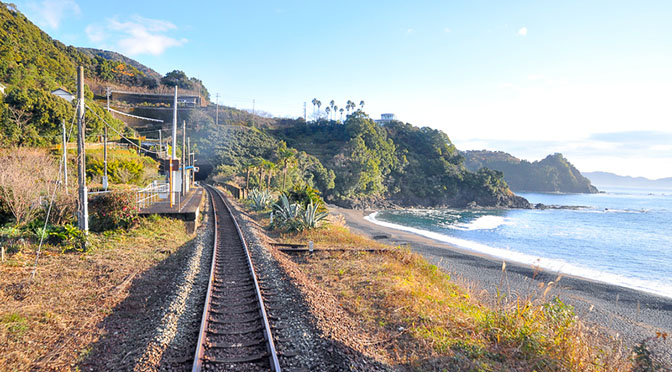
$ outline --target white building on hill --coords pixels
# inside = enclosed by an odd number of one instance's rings
[[[75,96],[69,92],[63,89],[59,88],[51,92],[53,94],[67,100],[68,102],[72,102],[75,98]]]
[[[391,113],[383,113],[385,114],[381,114],[381,119],[376,120],[374,121],[378,124],[384,124],[388,123],[392,121],[396,121],[397,119],[395,114]]]

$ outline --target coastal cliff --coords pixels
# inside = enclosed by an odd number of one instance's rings
[[[597,193],[598,189],[592,185],[590,180],[582,175],[562,154],[558,153],[548,156],[542,160],[531,162],[517,158],[505,152],[481,150],[482,151],[467,151],[462,153],[465,158],[465,166],[472,171],[477,171],[482,168],[488,168],[502,172],[507,184],[515,191],[540,192],[581,193]]]

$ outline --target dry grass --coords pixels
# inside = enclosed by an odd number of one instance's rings
[[[34,260],[34,247],[28,246],[0,266],[0,361],[1,370],[69,370],[89,351],[89,347],[100,335],[100,330],[96,327],[126,295],[133,278],[165,259],[191,238],[186,232],[183,222],[162,218],[141,220],[139,226],[127,232],[119,232],[108,234],[93,234],[91,238],[92,251],[82,254],[63,254],[56,248],[46,250],[41,257],[36,277],[31,282],[30,274]]]
[[[335,295],[342,306],[356,319],[360,319],[369,334],[385,334],[379,348],[386,350],[384,358],[404,369],[419,370],[482,371],[623,371],[631,369],[630,357],[619,344],[582,324],[574,314],[573,309],[557,300],[545,298],[546,287],[540,288],[536,297],[512,299],[501,296],[493,306],[478,300],[463,288],[455,284],[449,276],[417,254],[400,248],[385,254],[353,253],[323,253],[297,258],[306,272],[317,284]],[[342,226],[332,225],[326,228],[294,234],[276,234],[275,238],[284,242],[305,242],[312,239],[321,248],[382,248],[386,245],[352,233]]]

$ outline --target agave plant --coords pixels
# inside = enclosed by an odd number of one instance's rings
[[[302,216],[301,224],[304,229],[309,229],[316,228],[318,223],[324,219],[328,216],[328,212],[317,212],[319,206],[314,204],[312,202],[308,205],[307,205],[305,210]]]
[[[271,204],[272,196],[269,191],[265,190],[253,189],[248,196],[248,200],[252,203],[251,204],[252,209],[258,211],[267,209],[270,204]]]
[[[277,203],[273,205],[274,212],[274,224],[281,226],[293,227],[301,213],[302,209],[300,205],[295,203],[290,203],[286,195],[282,194],[280,197],[280,202],[278,205]]]

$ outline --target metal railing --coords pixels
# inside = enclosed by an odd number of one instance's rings
[[[167,199],[169,196],[169,184],[164,182],[154,181],[146,187],[141,189],[137,190],[136,195],[136,201],[139,208],[142,209],[148,207],[153,204],[159,201]]]

